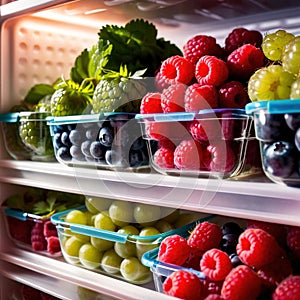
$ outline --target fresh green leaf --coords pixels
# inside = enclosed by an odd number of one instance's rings
[[[47,84],[39,83],[41,84],[37,84],[30,88],[30,89],[25,97],[24,102],[26,102],[34,105],[38,104],[38,102],[46,96],[49,95],[53,94],[55,90],[54,90],[53,86]]]
[[[22,195],[16,194],[11,196],[6,199],[4,204],[10,208],[15,209],[19,209],[23,211],[25,207],[25,205],[24,200]]]
[[[51,212],[51,210],[49,204],[45,201],[38,201],[40,202],[36,202],[33,206],[32,213],[34,214],[41,215],[46,214],[50,212]]]
[[[75,60],[74,66],[71,68],[70,77],[72,80],[78,83],[81,83],[82,80],[89,77],[89,73],[88,68],[90,58],[88,49],[84,49],[81,53]]]

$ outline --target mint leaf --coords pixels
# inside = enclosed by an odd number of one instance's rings
[[[37,84],[30,88],[24,99],[24,102],[29,103],[34,105],[38,104],[38,102],[46,96],[49,95],[53,94],[55,90],[54,89],[51,85],[40,83],[41,84]]]

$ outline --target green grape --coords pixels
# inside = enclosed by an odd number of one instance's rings
[[[127,280],[131,282],[143,281],[144,280],[151,276],[151,273],[149,269],[140,262],[138,258],[134,257],[130,257],[123,260],[120,266],[120,271],[123,277]]]
[[[167,232],[173,230],[174,228],[170,223],[165,220],[159,220],[159,221],[155,223],[155,228],[157,228],[159,232],[164,233],[162,232]]]
[[[117,254],[114,249],[109,249],[111,250],[107,250],[103,255],[101,262],[101,266],[103,270],[110,274],[116,274],[120,272],[120,266],[123,259],[119,256]]]
[[[118,226],[123,227],[127,225],[131,222],[133,221],[133,208],[130,202],[121,201],[115,200],[110,206],[108,212],[109,210],[109,215],[113,222]]]
[[[180,215],[174,225],[175,228],[179,228],[183,226],[198,220],[202,218],[203,217],[207,216],[206,214],[194,213],[190,213],[186,212],[181,214]]]
[[[113,247],[114,246],[114,242],[104,239],[98,238],[91,236],[91,238],[90,240],[92,245],[100,251],[105,251]]]
[[[78,261],[79,251],[81,247],[84,243],[80,240],[75,237],[77,236],[72,236],[65,241],[63,249],[67,256],[66,255],[66,259],[72,263],[77,263]]]
[[[115,243],[114,248],[115,252],[121,257],[123,258],[127,258],[132,256],[136,256],[136,246],[134,242],[132,241],[126,241],[125,243],[117,242]],[[122,228],[117,231],[118,233],[123,234],[139,235],[139,230],[135,227],[131,225],[129,225]]]
[[[116,226],[111,219],[108,214],[109,213],[103,212],[101,212],[96,215],[94,219],[94,225],[96,228],[110,231],[114,231],[116,230]]]
[[[93,226],[94,222],[94,218],[95,214],[93,214],[89,211],[88,210],[84,212],[86,216],[87,221],[87,225],[89,226]]]
[[[284,70],[289,72],[297,76],[299,76],[300,66],[300,36],[296,36],[295,38],[288,42],[285,46],[283,50],[282,59],[282,65]]]
[[[86,197],[85,200],[85,205],[88,211],[93,214],[96,214],[100,212],[89,200],[89,197]]]
[[[250,78],[248,82],[248,93],[251,100],[252,101],[274,100],[281,99],[288,99],[290,95],[291,86],[295,79],[294,75],[289,72],[285,71],[282,66],[278,65],[270,65],[256,71]]]
[[[99,251],[99,250],[89,243],[86,243],[81,246],[78,254],[80,263],[85,267],[89,269],[95,269],[100,266],[101,261],[103,254],[103,253]]]
[[[158,244],[154,242],[156,241],[155,240],[150,238],[146,240],[139,239],[136,244],[137,256],[140,260],[143,255],[146,252],[158,247]],[[160,235],[161,233],[157,228],[153,227],[144,227],[140,232],[139,236],[142,237],[149,237],[157,235]]]
[[[83,225],[87,225],[88,219],[87,221],[87,216],[84,212],[80,210],[74,209],[67,214],[65,218],[65,222],[72,223],[80,224]]]
[[[134,208],[134,217],[136,221],[137,222],[142,225],[145,226],[149,226],[153,225],[156,221],[160,219],[161,214],[161,210],[159,206],[150,205],[144,204],[136,204]]]
[[[263,39],[262,46],[261,46],[265,56],[269,59],[273,61],[279,61],[282,59],[282,55],[283,49],[288,42],[295,37],[294,36],[294,35],[284,30],[277,30],[276,32],[265,35]]]
[[[297,79],[293,82],[293,83],[291,87],[290,99],[300,99],[300,78],[299,78]]]
[[[107,210],[112,202],[112,200],[110,199],[100,197],[88,196],[86,198],[86,205],[88,202],[87,209],[89,207],[93,210],[95,210],[95,213],[101,212]],[[92,210],[91,212],[93,212]]]

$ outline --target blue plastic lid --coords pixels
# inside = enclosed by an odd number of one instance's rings
[[[139,120],[144,120],[161,122],[190,121],[195,119],[199,119],[215,117],[220,116],[222,117],[222,114],[229,113],[231,116],[236,117],[242,117],[246,114],[244,109],[221,108],[217,109],[204,109],[197,112],[183,112],[163,113],[141,114],[137,114],[135,118]]]
[[[13,112],[9,113],[4,113],[0,114],[0,122],[9,123],[16,123],[19,119],[19,117],[20,113],[18,112]]]
[[[281,100],[261,101],[249,103],[245,106],[246,113],[249,114],[253,114],[253,113],[258,111],[259,110],[266,110],[268,113],[273,114],[295,113],[300,113],[300,99],[290,100],[286,99],[288,100]]]

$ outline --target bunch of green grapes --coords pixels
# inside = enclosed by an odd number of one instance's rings
[[[300,87],[298,78],[300,73],[300,36],[296,36],[291,33],[281,29],[273,33],[266,34],[262,43],[262,49],[266,57],[270,62],[268,65],[256,71],[250,78],[248,84],[248,92],[249,96],[252,101],[272,100],[281,99],[295,99],[299,98],[300,92]]]

